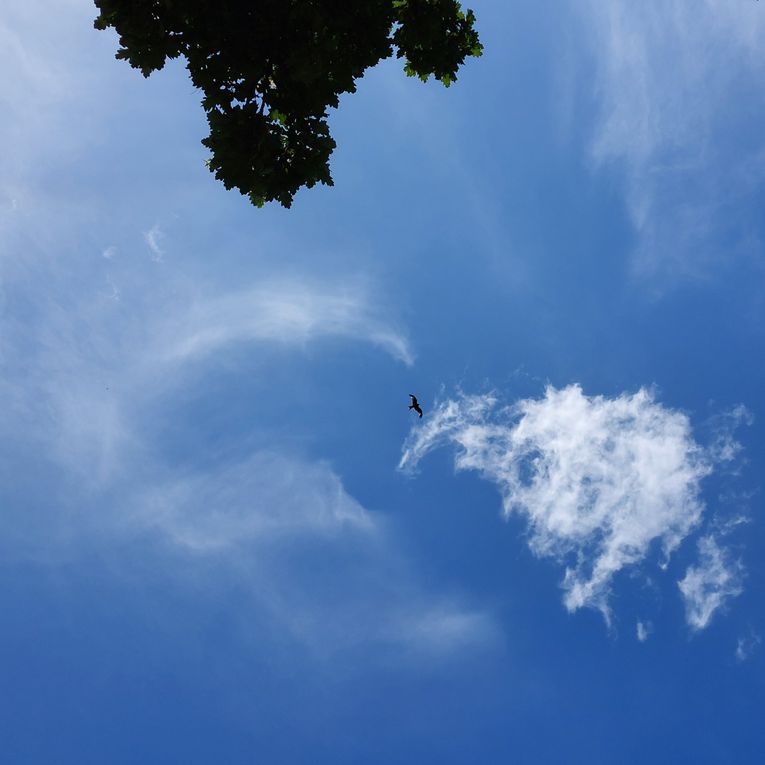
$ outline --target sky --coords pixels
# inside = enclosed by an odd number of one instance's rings
[[[765,454],[765,7],[750,0],[563,0],[550,4],[480,0],[472,2],[485,53],[467,63],[452,88],[408,79],[395,59],[370,70],[331,116],[334,186],[301,191],[289,211],[273,204],[259,210],[217,182],[205,166],[206,120],[181,60],[146,79],[115,57],[116,36],[91,28],[96,12],[90,0],[6,0],[0,13],[0,585],[0,752],[8,763],[634,763],[760,763],[765,742],[764,472]],[[409,392],[418,395],[425,417],[407,410]]]

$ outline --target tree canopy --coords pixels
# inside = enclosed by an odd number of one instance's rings
[[[333,185],[328,160],[335,146],[327,121],[329,107],[337,107],[340,93],[356,91],[356,80],[379,61],[394,55],[405,60],[405,72],[426,82],[431,75],[449,87],[467,56],[479,56],[482,50],[472,10],[463,11],[457,0],[191,0],[94,0],[99,12],[94,24],[97,29],[114,28],[120,37],[119,59],[124,59],[147,76],[163,67],[167,59],[185,56],[193,84],[201,90],[211,134],[202,143],[210,149],[209,167],[228,189],[237,188],[259,207],[272,199],[289,208],[297,190],[320,183]]]

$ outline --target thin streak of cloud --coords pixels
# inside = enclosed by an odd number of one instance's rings
[[[323,336],[336,336],[368,341],[384,350],[394,358],[408,365],[413,365],[414,357],[408,340],[387,321],[363,288],[356,286],[333,286],[293,280],[270,282],[255,289],[195,303],[188,311],[169,323],[167,331],[167,359],[188,360],[205,356],[218,349],[237,342],[270,341],[294,344],[303,344]]]
[[[153,487],[141,495],[137,503],[138,513],[131,520],[143,527],[153,527],[165,534],[176,545],[195,553],[227,553],[238,547],[301,535],[316,536],[332,536],[347,530],[365,534],[376,532],[376,523],[371,514],[346,493],[338,477],[324,464],[303,462],[265,451],[252,455],[243,462],[226,466],[214,471],[196,472]]]
[[[165,237],[164,233],[158,223],[156,223],[148,230],[143,233],[144,240],[152,254],[152,259],[156,262],[162,262],[165,252],[160,243]]]
[[[636,637],[639,642],[645,642],[653,631],[653,624],[649,621],[645,622],[638,620],[636,626]]]

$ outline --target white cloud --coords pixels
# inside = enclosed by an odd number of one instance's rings
[[[653,631],[653,624],[649,621],[645,622],[638,620],[636,627],[636,635],[639,642],[645,642]]]
[[[754,415],[743,405],[738,405],[727,411],[711,419],[710,424],[713,435],[713,441],[708,449],[716,462],[734,462],[743,448],[734,436],[735,431],[743,425],[750,426],[754,423]]]
[[[235,288],[209,286],[211,281],[199,276],[207,252],[164,269],[160,281],[147,258],[134,257],[120,243],[139,232],[155,261],[170,248],[158,223],[147,230],[137,220],[152,223],[156,210],[128,179],[105,199],[100,165],[82,168],[94,145],[105,157],[124,156],[124,143],[114,152],[113,124],[125,125],[119,116],[133,82],[138,90],[129,111],[146,109],[147,99],[161,99],[160,79],[147,84],[123,63],[114,62],[115,36],[93,31],[90,0],[51,0],[43,16],[25,0],[13,0],[0,21],[0,98],[10,116],[0,124],[0,135],[9,149],[0,156],[0,232],[2,234],[3,331],[0,333],[0,558],[48,561],[78,555],[84,545],[109,549],[110,566],[135,565],[125,573],[140,577],[143,565],[151,574],[198,582],[237,580],[235,609],[246,619],[265,621],[277,643],[289,635],[322,656],[356,646],[366,666],[382,649],[420,659],[479,649],[498,639],[493,617],[451,592],[426,584],[383,513],[370,512],[350,495],[337,474],[327,463],[296,455],[270,437],[268,450],[251,446],[262,442],[257,411],[244,434],[221,433],[220,443],[190,443],[168,412],[190,389],[188,367],[194,363],[194,394],[220,384],[216,354],[236,344],[256,356],[265,342],[297,349],[329,337],[375,346],[398,361],[411,365],[414,356],[406,335],[395,323],[395,313],[370,282],[325,270],[311,280],[273,266],[281,254],[257,253],[259,280],[223,251],[230,245],[216,237],[220,266],[215,275],[223,281],[249,273]],[[129,545],[136,554],[127,565],[119,552]],[[140,137],[133,129],[122,135],[132,145]],[[176,201],[189,190],[159,195]],[[175,213],[167,209],[159,218],[168,220]],[[258,633],[258,650],[267,638]]]
[[[661,0],[592,2],[575,4],[584,19],[584,39],[589,40],[596,64],[596,84],[601,110],[594,134],[592,153],[596,165],[616,160],[624,164],[629,212],[640,239],[635,266],[640,275],[656,278],[701,277],[722,258],[730,259],[733,248],[752,256],[752,227],[742,216],[743,208],[759,209],[758,197],[765,146],[761,130],[752,121],[765,104],[759,78],[765,58],[765,16],[759,3],[721,0],[677,0],[669,4]],[[714,239],[726,233],[726,247]]]
[[[323,336],[336,336],[367,341],[383,349],[396,359],[410,366],[413,362],[413,355],[407,338],[391,325],[376,302],[370,299],[366,289],[358,284],[329,285],[294,279],[288,280],[272,280],[254,289],[196,302],[188,310],[169,321],[164,336],[168,358],[182,360],[202,357],[229,344],[247,341],[272,341],[294,344],[303,344]]]
[[[678,584],[685,602],[686,619],[690,627],[695,630],[701,630],[707,627],[714,614],[730,599],[742,593],[743,567],[740,561],[731,561],[728,553],[721,547],[714,536],[708,535],[701,538],[698,543],[699,561],[697,565],[688,567],[685,576]]]
[[[206,553],[227,552],[236,546],[298,535],[332,535],[348,529],[363,533],[374,531],[376,525],[369,513],[346,493],[339,479],[326,465],[301,461],[270,452],[258,452],[239,463],[226,465],[217,470],[192,473],[155,486],[138,498],[136,515],[131,518],[143,528],[152,526],[169,537],[175,544],[194,552]]]
[[[339,477],[327,465],[263,450],[237,463],[195,471],[188,475],[170,474],[167,480],[156,482],[148,491],[136,493],[127,506],[133,510],[121,518],[122,533],[144,533],[148,528],[161,535],[177,554],[210,561],[236,573],[248,588],[255,608],[316,654],[327,655],[354,644],[371,643],[438,659],[461,649],[484,647],[498,640],[498,630],[491,615],[421,586],[410,562],[401,553],[398,538],[380,514],[369,512],[347,493]]]
[[[143,233],[144,239],[152,254],[152,259],[156,262],[162,262],[165,252],[160,243],[166,236],[157,222],[148,230]]]
[[[139,259],[96,260],[83,255],[62,265],[57,257],[8,263],[5,288],[24,301],[23,321],[10,305],[0,342],[2,360],[0,428],[3,469],[17,480],[0,488],[14,499],[1,518],[0,558],[46,560],[76,555],[83,540],[123,548],[126,539],[145,543],[141,556],[162,555],[151,562],[155,569],[194,578],[202,570],[222,581],[236,578],[243,594],[240,610],[323,658],[351,646],[417,659],[445,658],[465,650],[481,650],[499,639],[491,614],[424,582],[394,529],[348,494],[340,478],[326,463],[289,454],[271,439],[268,450],[251,448],[259,428],[256,415],[245,437],[228,437],[219,448],[200,443],[189,461],[178,457],[175,423],[166,417],[168,405],[188,386],[190,362],[195,364],[194,387],[198,391],[218,366],[214,354],[234,343],[251,343],[248,353],[257,354],[259,344],[280,342],[297,348],[326,336],[369,343],[407,364],[413,358],[405,337],[385,318],[389,311],[366,289],[351,281],[309,281],[300,277],[264,280],[252,290],[207,292],[170,270],[159,283]],[[119,302],[104,290],[104,283],[121,289]]]
[[[146,431],[145,411],[170,391],[188,384],[188,363],[195,362],[197,375],[203,375],[215,353],[235,343],[250,343],[249,353],[257,353],[257,344],[275,342],[299,348],[323,338],[336,337],[372,344],[404,363],[412,363],[413,355],[406,337],[386,317],[387,311],[365,290],[353,283],[308,281],[297,277],[267,280],[254,289],[199,296],[197,287],[171,275],[157,285],[131,259],[122,259],[120,266],[102,260],[105,275],[87,262],[81,272],[74,261],[63,268],[55,258],[34,263],[7,263],[4,288],[28,302],[23,322],[7,310],[0,345],[0,356],[4,361],[0,387],[5,405],[0,413],[0,432],[10,445],[22,434],[89,483],[111,482],[126,460],[145,449]],[[38,279],[45,279],[46,293],[37,292]]]
[[[746,661],[759,646],[762,641],[760,635],[751,629],[748,634],[738,638],[734,656],[739,663]]]
[[[64,156],[73,159],[83,148],[83,135],[91,126],[94,110],[87,107],[104,99],[108,93],[101,68],[94,65],[94,46],[90,44],[97,36],[91,24],[94,16],[92,5],[82,0],[46,0],[44,13],[40,12],[39,5],[20,0],[5,0],[0,25],[0,100],[3,104],[4,119],[0,125],[0,140],[7,149],[0,157],[0,193],[19,199],[19,209],[30,179],[37,181],[46,170]]]
[[[558,390],[548,386],[542,399],[524,399],[509,407],[500,406],[495,395],[461,396],[438,405],[423,426],[414,427],[404,446],[399,468],[410,472],[430,450],[447,443],[456,445],[455,467],[459,470],[475,470],[500,488],[505,515],[518,514],[528,522],[529,546],[535,554],[560,560],[566,567],[563,583],[565,605],[571,612],[583,606],[598,608],[610,619],[609,598],[615,574],[644,560],[654,546],[660,545],[665,559],[700,522],[704,507],[699,495],[700,482],[713,468],[707,453],[694,441],[687,415],[660,405],[646,389],[612,398],[585,396],[578,385]]]

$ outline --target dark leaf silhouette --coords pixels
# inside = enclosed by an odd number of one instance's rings
[[[319,183],[333,185],[328,160],[335,146],[327,121],[329,107],[337,108],[340,94],[355,91],[357,79],[370,67],[394,54],[405,61],[405,73],[426,80],[432,75],[448,87],[467,56],[478,56],[482,53],[472,11],[463,12],[457,0],[367,0],[346,3],[324,0],[94,0],[100,12],[94,24],[99,29],[115,28],[121,41],[117,57],[126,60],[146,76],[163,67],[167,59],[185,56],[193,84],[201,90],[211,134],[202,142],[210,149],[209,167],[228,189],[237,188],[258,206],[274,200],[289,208],[298,189]]]

